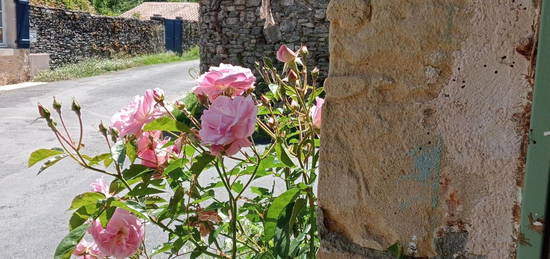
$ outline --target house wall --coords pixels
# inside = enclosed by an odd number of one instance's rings
[[[29,49],[16,49],[16,21],[15,2],[12,0],[4,0],[4,6],[3,15],[5,15],[6,47],[2,48],[0,46],[0,86],[3,85],[22,82],[30,79],[30,72]]]
[[[29,49],[0,48],[0,85],[12,84],[27,81],[30,79],[30,72]]]
[[[290,48],[297,49],[303,44],[307,46],[311,53],[309,66],[318,66],[321,71],[321,76],[325,77],[328,70],[329,57],[328,52],[328,30],[329,24],[325,17],[328,0],[274,0],[270,1],[275,22],[275,26],[264,29],[264,19],[260,18],[260,8],[262,0],[200,0],[200,21],[201,71],[206,71],[210,66],[228,63],[244,66],[254,70],[256,61],[261,61],[263,57],[275,58],[275,53],[281,44],[287,44]]]
[[[16,48],[16,5],[14,1],[12,0],[3,0],[4,4],[4,8],[3,15],[5,15],[6,28],[7,44],[7,48]]]
[[[409,255],[433,258],[514,258],[522,236],[518,230],[526,150],[528,140],[532,85],[528,75],[532,69],[532,44],[538,19],[536,1],[436,0],[413,1],[401,0],[370,1],[366,0],[332,0],[326,14],[330,22],[330,70],[325,85],[327,95],[323,113],[321,152],[318,192],[320,211],[321,249],[317,258],[391,258],[386,249],[398,242]]]
[[[31,6],[30,15],[31,32],[35,38],[31,45],[31,53],[48,53],[50,57],[50,66],[55,67],[68,63],[74,63],[91,58],[106,58],[118,55],[138,55],[164,52],[164,27],[161,21],[133,19],[92,15],[88,13],[75,11],[68,11],[60,9]]]

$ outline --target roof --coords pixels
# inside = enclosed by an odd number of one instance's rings
[[[171,19],[175,19],[176,17],[180,17],[184,20],[193,21],[199,21],[199,3],[183,2],[144,2],[138,6],[122,14],[121,17],[132,18],[138,18],[142,20],[149,20],[152,16],[156,15],[160,15],[164,18]]]

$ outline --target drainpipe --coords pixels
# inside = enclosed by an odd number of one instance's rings
[[[17,35],[16,44],[17,42],[17,48],[30,48],[30,41],[29,26],[30,28],[29,19],[29,0],[15,0],[16,5]]]

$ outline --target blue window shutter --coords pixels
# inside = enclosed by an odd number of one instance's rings
[[[16,42],[18,48],[30,48],[29,20],[29,0],[15,0],[16,4],[17,31],[17,37]]]

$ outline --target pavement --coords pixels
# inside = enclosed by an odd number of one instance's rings
[[[57,82],[5,90],[0,86],[0,244],[0,258],[51,258],[58,243],[68,232],[68,222],[71,212],[67,210],[73,197],[83,192],[89,191],[89,184],[101,175],[83,170],[73,160],[65,159],[37,176],[40,164],[30,169],[26,167],[28,157],[35,149],[58,147],[57,142],[43,120],[37,120],[37,102],[51,107],[52,95],[63,103],[69,130],[76,136],[78,129],[75,118],[70,109],[70,104],[73,97],[77,99],[81,105],[85,129],[85,151],[91,154],[107,152],[97,131],[97,125],[102,120],[108,123],[112,114],[122,108],[136,95],[142,95],[146,89],[159,87],[163,89],[169,99],[189,93],[195,84],[193,76],[198,73],[199,61],[184,62],[142,67],[83,79]],[[152,247],[161,241],[155,238],[148,238],[148,246]]]

